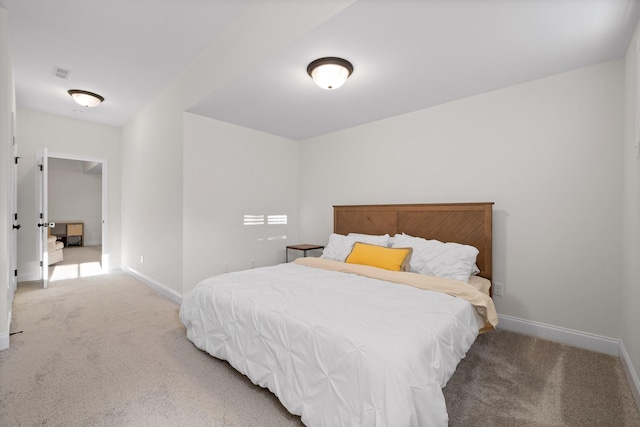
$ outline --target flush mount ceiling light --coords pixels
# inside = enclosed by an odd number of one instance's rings
[[[318,59],[310,63],[307,68],[307,72],[318,86],[324,89],[329,90],[337,89],[344,84],[353,71],[353,67],[351,63],[345,59],[334,57],[327,57]]]
[[[86,107],[95,107],[105,100],[103,97],[97,94],[90,92],[82,90],[73,89],[68,91],[69,95],[79,104]]]

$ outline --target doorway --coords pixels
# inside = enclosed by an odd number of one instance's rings
[[[39,196],[41,227],[40,246],[43,285],[46,289],[49,282],[101,274],[108,271],[107,200],[107,160],[59,153],[50,153],[45,149],[43,153],[40,171],[41,189]]]

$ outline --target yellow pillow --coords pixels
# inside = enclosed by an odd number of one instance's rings
[[[412,252],[412,248],[391,248],[358,242],[356,242],[351,252],[344,262],[349,263],[367,265],[394,271],[407,271],[410,258]]]

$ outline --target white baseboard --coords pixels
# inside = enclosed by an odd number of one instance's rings
[[[640,381],[631,361],[625,347],[623,341],[620,344],[620,358],[628,381],[634,398],[637,406],[640,407]]]
[[[561,343],[568,345],[611,355],[620,356],[620,340],[574,330],[537,322],[522,319],[505,315],[499,315],[499,321],[498,328]]]
[[[42,277],[38,274],[25,274],[23,275],[19,274],[18,277],[18,282],[26,282],[42,280]]]
[[[10,346],[10,330],[12,322],[12,308],[14,297],[14,293],[10,287],[9,291],[10,293],[8,301],[7,325],[8,332],[4,333],[0,333],[0,351],[8,349]]]
[[[133,269],[129,267],[125,267],[123,271],[137,279],[139,281],[153,289],[177,304],[181,305],[182,299],[182,294],[177,292],[163,284]]]
[[[9,344],[10,340],[9,339],[9,333],[3,333],[1,334],[0,335],[0,351],[5,350],[9,348]]]

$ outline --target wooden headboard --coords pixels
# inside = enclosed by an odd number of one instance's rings
[[[334,233],[345,235],[349,233],[378,234],[388,234],[392,236],[398,233],[404,233],[412,236],[438,240],[444,242],[452,242],[474,246],[479,250],[476,263],[480,271],[479,276],[492,280],[492,202],[480,203],[422,204],[376,205],[334,206]]]

